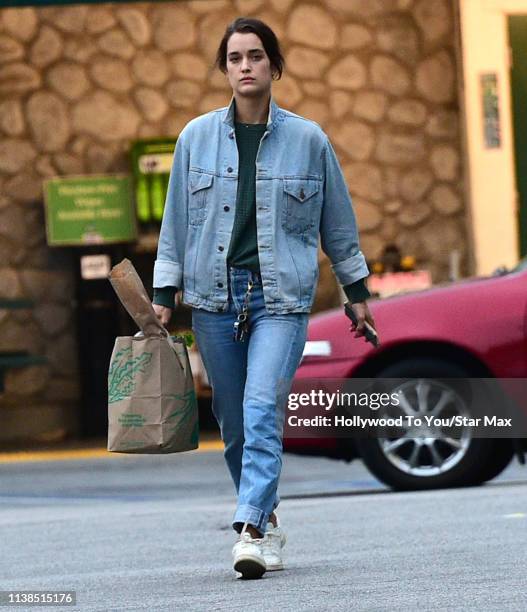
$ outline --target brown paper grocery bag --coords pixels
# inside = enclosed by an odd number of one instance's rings
[[[192,450],[198,447],[199,433],[198,410],[190,364],[184,339],[179,337],[172,338],[156,316],[144,287],[131,262],[126,259],[112,269],[109,279],[123,305],[138,325],[142,333],[132,337],[120,337],[116,339],[110,362],[108,378],[108,450],[113,452],[136,453],[171,453]]]

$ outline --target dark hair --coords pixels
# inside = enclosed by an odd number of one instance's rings
[[[230,38],[234,33],[254,33],[259,37],[263,45],[265,51],[270,61],[272,71],[278,75],[276,79],[281,78],[285,62],[284,58],[281,52],[278,40],[272,29],[262,21],[257,19],[244,17],[239,17],[227,26],[226,30],[218,48],[216,58],[215,65],[225,74],[227,70],[227,45]]]

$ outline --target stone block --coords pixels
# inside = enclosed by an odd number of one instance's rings
[[[125,7],[116,11],[117,18],[126,31],[129,37],[136,46],[144,46],[148,44],[151,38],[151,30],[150,21],[144,13],[134,8],[127,8]]]
[[[102,57],[94,60],[90,70],[91,76],[97,85],[111,92],[120,93],[126,93],[130,91],[134,84],[132,77],[129,70],[128,63],[120,59],[116,59],[107,57]]]
[[[358,118],[373,122],[377,122],[381,121],[385,114],[388,100],[386,95],[382,92],[366,91],[359,91],[356,96],[353,107],[353,115]]]
[[[337,40],[337,25],[333,16],[324,9],[323,6],[311,4],[300,4],[291,13],[288,20],[287,33],[289,40],[295,43],[306,45],[325,50],[330,50],[335,47]]]
[[[330,69],[327,76],[328,82],[332,87],[345,90],[351,90],[355,91],[361,89],[366,84],[367,72],[365,66],[358,58],[351,54],[336,62]]]
[[[407,165],[414,164],[420,160],[426,159],[426,149],[423,135],[420,133],[408,134],[410,133],[400,133],[393,131],[388,131],[380,134],[377,144],[375,155],[377,160],[382,163],[398,165]]]
[[[63,43],[60,34],[53,28],[47,25],[44,25],[40,28],[38,36],[32,46],[30,52],[30,60],[32,65],[43,68],[51,64],[55,61],[59,59],[63,50]]]
[[[47,75],[47,81],[52,88],[64,98],[70,101],[77,100],[84,96],[91,86],[84,67],[76,62],[65,61],[57,63],[48,70]]]
[[[416,79],[417,90],[428,100],[435,103],[445,103],[450,102],[454,99],[455,89],[455,68],[451,57],[448,52],[442,50],[420,62],[417,68]]]
[[[135,48],[126,34],[120,29],[116,28],[102,34],[96,42],[101,50],[109,55],[115,56],[124,60],[129,60],[134,56]]]
[[[41,84],[41,77],[38,71],[26,64],[18,62],[19,63],[10,63],[0,67],[0,97],[5,98],[13,94],[23,94],[39,88]]]
[[[134,106],[127,102],[120,102],[107,92],[97,91],[80,100],[72,109],[72,123],[76,132],[88,134],[107,142],[120,140],[134,137],[140,122],[140,117]]]
[[[409,90],[411,83],[410,75],[407,69],[401,63],[389,56],[384,56],[378,55],[373,58],[370,68],[372,83],[379,89],[395,96],[402,96]]]
[[[19,41],[26,42],[30,41],[37,34],[38,22],[37,14],[34,8],[23,8],[17,7],[15,8],[3,8],[1,12],[1,25],[4,30]]]
[[[26,118],[36,146],[40,151],[49,152],[62,151],[64,148],[71,134],[68,109],[62,100],[53,93],[40,91],[33,94],[28,101],[26,109]]]
[[[5,138],[0,141],[0,172],[13,174],[21,170],[36,158],[37,152],[30,141],[14,138]]]
[[[155,87],[163,85],[168,79],[170,73],[167,60],[165,55],[156,49],[140,50],[136,55],[132,63],[132,73],[136,80],[146,85]]]
[[[0,103],[0,129],[6,134],[10,136],[17,136],[22,134],[25,130],[25,123],[21,104],[19,100],[15,99],[8,99]]]

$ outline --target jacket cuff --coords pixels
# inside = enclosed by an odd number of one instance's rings
[[[369,272],[363,253],[359,250],[358,252],[347,259],[332,265],[331,267],[341,285],[344,287],[368,276]]]
[[[174,309],[175,307],[175,296],[177,291],[177,287],[171,287],[167,287],[159,288],[154,289],[153,296],[153,303],[159,305],[169,308]]]
[[[343,289],[349,302],[354,303],[363,302],[372,296],[368,289],[365,282],[365,277],[349,285],[344,286]]]
[[[153,284],[153,288],[172,287],[182,287],[182,268],[180,264],[175,262],[163,260],[156,260],[154,265]]]

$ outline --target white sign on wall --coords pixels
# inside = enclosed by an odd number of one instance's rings
[[[103,254],[98,254],[96,255],[88,255],[82,256],[80,261],[81,267],[81,276],[83,280],[103,279],[108,277],[111,269],[111,260],[109,255]]]

